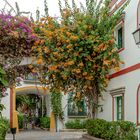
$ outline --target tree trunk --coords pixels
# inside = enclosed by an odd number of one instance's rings
[[[89,83],[91,84],[93,88],[87,91],[86,95],[87,99],[88,114],[89,119],[90,118],[93,118],[94,120],[98,107],[98,98],[99,92],[98,85],[95,81],[94,83]]]

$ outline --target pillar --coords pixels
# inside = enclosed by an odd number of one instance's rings
[[[10,119],[11,117],[10,124],[11,129],[12,128],[16,128],[17,130],[17,132],[19,132],[18,123],[18,112],[16,110],[16,97],[15,86],[14,86],[10,88],[10,94],[11,98],[10,96],[11,101],[9,102],[11,102],[10,105]]]
[[[50,132],[56,132],[56,126],[55,123],[56,125],[55,121],[55,117],[53,112],[51,112],[50,119]]]

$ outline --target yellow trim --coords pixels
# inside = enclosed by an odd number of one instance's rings
[[[19,132],[18,123],[18,115],[17,117],[18,114],[16,110],[16,97],[15,86],[13,86],[13,95],[12,93],[13,99],[12,97],[13,101],[13,111],[12,109],[13,113],[13,125],[12,123],[13,128],[18,128],[16,129],[18,133]]]
[[[43,91],[43,94],[47,94],[48,92],[47,93],[48,89],[47,87],[41,87],[31,86],[27,86],[25,87],[16,88],[16,92],[20,91],[29,90],[39,90]]]
[[[18,116],[17,118],[18,112],[16,110],[16,92],[21,91],[32,90],[36,90],[34,89],[44,91],[43,94],[45,94],[50,93],[46,91],[49,91],[48,88],[42,87],[31,86],[27,86],[25,87],[16,88],[16,90],[14,87],[13,100],[13,127],[16,127],[17,129],[17,133],[19,131],[18,126]],[[50,121],[50,131],[52,132],[56,132],[55,117],[53,112],[51,112]]]
[[[50,121],[50,132],[56,132],[55,117],[53,112],[51,112]]]

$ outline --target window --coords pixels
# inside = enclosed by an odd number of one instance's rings
[[[118,27],[117,26],[115,35],[116,37],[116,42],[118,50],[119,50],[124,47],[123,42],[124,44],[124,36],[123,38],[124,34],[124,33],[122,25]]]
[[[125,23],[121,22],[120,24],[116,26],[115,33],[115,37],[118,50],[122,49],[123,47],[124,49],[124,31],[123,24]]]
[[[116,112],[117,116],[117,120],[122,120],[122,96],[118,96],[120,97],[116,97],[117,109],[117,114]]]
[[[79,116],[79,117],[83,116],[87,116],[87,109],[86,104],[84,99],[82,99],[82,100],[78,102],[74,102],[73,99],[73,98],[75,94],[73,93],[69,93],[68,102],[68,116],[70,117]]]
[[[118,49],[121,49],[123,46],[123,32],[122,34],[123,30],[122,27],[119,29],[118,29],[117,33],[118,31],[117,40]]]
[[[124,120],[124,98],[125,88],[123,87],[121,88],[115,89],[110,91],[110,93],[112,97],[112,120]]]

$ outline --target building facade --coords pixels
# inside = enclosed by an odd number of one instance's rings
[[[111,72],[110,76],[110,80],[109,84],[107,88],[107,92],[103,93],[103,99],[100,99],[99,104],[102,106],[98,108],[97,118],[101,118],[110,121],[121,120],[125,120],[135,122],[138,128],[140,125],[140,47],[136,45],[132,34],[136,29],[140,27],[140,0],[131,0],[129,4],[125,9],[121,19],[116,26],[114,34],[116,41],[118,45],[118,52],[124,64],[121,65],[121,70],[117,72]],[[2,99],[2,103],[6,105],[6,109],[3,111],[3,115],[10,119],[11,124],[15,118],[12,118],[16,116],[12,114],[17,113],[15,109],[13,97],[15,96],[15,92],[17,94],[27,93],[38,94],[41,96],[46,96],[46,101],[47,115],[51,117],[53,123],[54,119],[51,113],[52,112],[50,104],[50,99],[49,92],[44,90],[38,83],[37,85],[32,81],[35,79],[29,79],[29,77],[23,81],[21,86],[17,86],[14,93],[12,88],[7,90],[8,95]],[[68,100],[69,98],[67,94],[62,97],[62,108],[64,109],[64,113],[65,121],[72,118],[81,117],[86,117],[86,108],[84,112],[79,112],[77,107],[72,103],[68,104]],[[127,0],[112,0],[110,5],[112,14],[120,8]],[[62,129],[63,125],[61,121],[58,121],[58,129]],[[26,60],[21,63],[23,64],[30,64],[32,60]],[[51,125],[52,129],[55,128],[54,124]],[[84,102],[80,103],[84,105]],[[76,110],[72,110],[73,107]]]
[[[122,61],[125,63],[121,66],[121,70],[117,72],[111,72],[110,76],[110,80],[109,84],[107,88],[107,92],[103,93],[103,100],[100,100],[100,105],[104,105],[102,107],[102,111],[98,110],[97,117],[105,119],[109,121],[121,120],[125,120],[134,122],[138,127],[140,124],[140,48],[136,44],[132,34],[138,27],[139,29],[140,21],[140,1],[138,0],[131,0],[129,4],[125,9],[121,21],[120,20],[117,26],[116,24],[116,29],[114,34],[116,39],[116,41],[119,47],[118,52]],[[112,0],[112,1],[110,5],[112,14],[122,6],[127,0]]]

